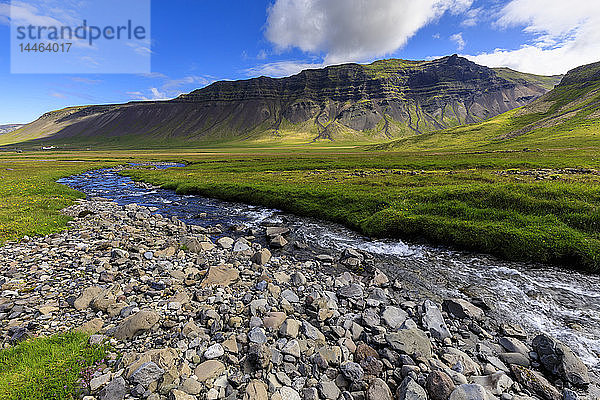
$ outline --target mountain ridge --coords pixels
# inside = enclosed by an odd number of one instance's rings
[[[324,140],[329,141],[378,142],[481,121],[525,104],[547,92],[549,83],[558,82],[558,77],[541,77],[505,69],[495,70],[453,55],[430,61],[380,60],[370,64],[346,64],[302,71],[298,74],[284,78],[261,77],[237,81],[220,81],[167,101],[133,102],[122,104],[79,106],[48,112],[35,121],[3,138],[3,143],[31,140],[46,141],[100,141],[100,138],[192,141],[292,141],[307,142]]]

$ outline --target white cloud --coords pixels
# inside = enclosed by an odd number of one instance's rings
[[[462,35],[462,32],[461,32],[451,35],[449,39],[454,42],[455,42],[457,46],[457,50],[459,51],[463,50],[466,44],[466,43]]]
[[[600,61],[600,2],[596,0],[512,0],[502,8],[496,18],[496,25],[501,28],[508,27],[522,27],[523,31],[532,35],[532,40],[516,49],[497,49],[493,51],[467,57],[478,63],[490,66],[506,66],[520,71],[541,74],[562,74],[575,67],[585,64]]]
[[[165,75],[160,73],[152,73],[148,74],[142,74],[142,76],[152,79],[162,79],[161,83],[151,87],[146,90],[129,91],[125,93],[132,99],[145,101],[154,100],[165,100],[172,99],[182,94],[208,85],[214,81],[214,77],[208,76],[200,76],[192,75],[177,79],[172,79]]]
[[[296,74],[306,69],[322,68],[326,65],[322,63],[309,63],[298,61],[281,61],[279,62],[267,63],[250,68],[243,71],[246,75],[251,76],[285,77]]]
[[[392,53],[405,45],[408,39],[424,26],[440,17],[447,12],[456,14],[468,11],[474,0],[290,0],[277,0],[268,10],[266,36],[280,51],[294,47],[310,53],[324,54],[324,63],[328,64],[352,61],[364,61],[370,58],[383,56]]]

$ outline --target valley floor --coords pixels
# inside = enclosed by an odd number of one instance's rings
[[[29,235],[44,234],[62,229],[67,219],[56,212],[81,195],[54,182],[58,178],[106,165],[145,161],[174,161],[187,163],[186,167],[159,171],[137,170],[126,172],[135,179],[188,193],[261,205],[341,223],[369,236],[402,238],[491,253],[505,258],[557,263],[569,268],[594,271],[600,268],[600,162],[596,149],[578,149],[469,153],[447,152],[443,153],[373,152],[363,148],[305,147],[290,147],[191,149],[176,150],[48,153],[32,152],[1,156],[3,181],[0,214],[0,234],[4,240]]]

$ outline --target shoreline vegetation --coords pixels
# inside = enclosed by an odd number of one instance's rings
[[[195,194],[275,208],[296,214],[315,217],[342,224],[368,236],[416,240],[493,254],[506,259],[558,264],[567,268],[596,272],[600,267],[600,161],[593,150],[579,149],[528,151],[504,153],[432,153],[366,152],[359,148],[344,148],[343,152],[325,148],[315,152],[273,147],[259,152],[250,148],[165,151],[159,154],[151,152],[94,152],[86,153],[59,152],[42,155],[53,159],[41,160],[42,154],[27,153],[29,158],[3,156],[1,176],[4,180],[0,219],[1,241],[14,240],[26,235],[42,235],[63,230],[69,219],[58,212],[83,195],[55,182],[58,178],[102,167],[130,162],[173,161],[187,163],[186,167],[158,171],[137,169],[124,172],[133,178],[184,193]]]

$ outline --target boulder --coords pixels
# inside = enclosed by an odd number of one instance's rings
[[[445,373],[443,371],[435,370],[430,373],[427,378],[426,385],[427,390],[432,400],[447,400],[452,392],[454,391],[455,385],[452,379]]]
[[[449,313],[460,319],[469,318],[469,319],[480,320],[485,316],[484,311],[478,307],[465,300],[457,298],[449,299],[443,302],[443,309]]]
[[[252,262],[257,264],[260,265],[264,265],[268,263],[270,261],[271,257],[271,253],[267,248],[263,248],[255,253],[254,254],[251,259]]]
[[[239,279],[239,271],[235,268],[230,265],[220,265],[216,266],[210,267],[208,272],[206,276],[202,282],[200,286],[204,288],[211,286],[228,286]]]
[[[388,344],[395,350],[408,355],[415,356],[420,356],[428,358],[432,358],[432,346],[430,340],[423,331],[414,328],[412,329],[404,329],[394,333],[386,334],[385,338]]]
[[[396,392],[396,400],[427,400],[427,395],[424,389],[416,382],[410,377],[406,377],[398,388]]]
[[[452,393],[449,398],[449,400],[490,400],[484,387],[480,385],[476,384],[464,384],[457,387]]]
[[[213,379],[217,377],[225,371],[225,365],[219,361],[215,360],[207,360],[196,367],[194,373],[200,382],[205,382]]]
[[[539,373],[521,366],[515,365],[510,365],[517,382],[546,400],[561,400],[563,395],[553,386]]]
[[[120,323],[112,335],[119,340],[125,340],[134,337],[137,333],[148,330],[155,324],[158,322],[159,318],[158,314],[152,311],[142,310],[127,318]]]
[[[394,400],[392,393],[389,387],[386,382],[379,378],[374,378],[369,384],[367,391],[367,397],[366,395],[367,400]]]
[[[589,385],[590,381],[587,367],[571,349],[561,342],[545,334],[540,334],[533,339],[532,344],[534,349],[538,355],[541,363],[549,372],[566,380],[576,386],[583,387]]]
[[[445,322],[440,309],[437,304],[430,300],[426,300],[423,304],[422,309],[422,320],[423,324],[429,331],[432,337],[441,340],[451,337],[450,333]]]
[[[103,388],[98,395],[98,400],[123,400],[126,394],[127,390],[126,382],[123,377],[120,376],[114,379]]]

